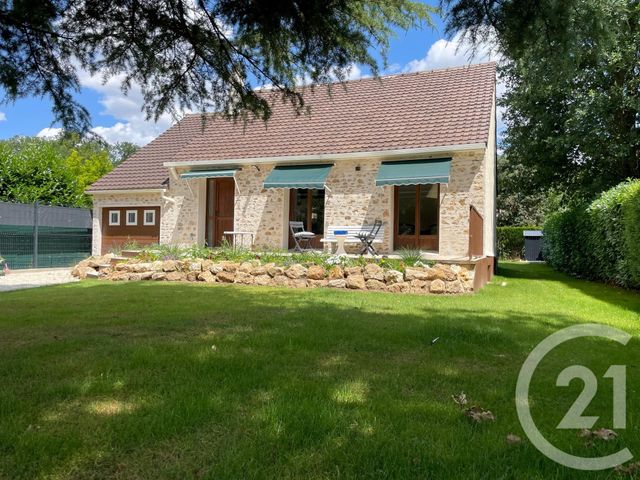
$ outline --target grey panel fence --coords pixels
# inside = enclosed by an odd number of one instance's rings
[[[10,269],[57,267],[71,266],[89,255],[91,250],[92,215],[90,209],[73,208],[32,204],[24,204],[0,202],[0,256],[4,258]]]

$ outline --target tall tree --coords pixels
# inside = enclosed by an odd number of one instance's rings
[[[512,161],[519,162],[533,173],[532,188],[545,188],[552,185],[578,198],[587,198],[629,177],[640,177],[640,2],[636,0],[449,0],[444,3],[450,9],[448,27],[452,31],[462,28],[475,43],[495,39],[506,60],[501,75],[508,88],[502,102],[506,109],[505,151]]]
[[[122,79],[122,89],[126,92],[134,81],[141,86],[144,96],[144,109],[148,117],[157,119],[161,114],[179,109],[205,110],[214,109],[235,116],[252,114],[264,119],[270,116],[270,104],[253,90],[256,85],[271,84],[300,111],[304,101],[295,87],[297,79],[306,78],[318,83],[334,77],[344,79],[353,63],[366,64],[376,73],[379,69],[371,49],[378,49],[384,56],[395,27],[406,29],[431,21],[430,14],[436,10],[418,1],[406,0],[285,0],[274,2],[242,0],[44,0],[0,0],[0,86],[6,93],[6,101],[32,95],[50,96],[53,100],[55,117],[69,129],[88,130],[90,120],[86,109],[74,100],[73,92],[79,89],[78,67],[103,75],[105,79],[114,76]]]

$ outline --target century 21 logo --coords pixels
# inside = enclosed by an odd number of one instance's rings
[[[520,422],[528,438],[537,449],[554,461],[568,467],[581,470],[603,470],[623,464],[634,457],[627,447],[611,455],[594,458],[574,456],[559,449],[546,440],[538,429],[531,415],[529,401],[529,388],[532,377],[538,365],[549,352],[562,343],[576,338],[597,336],[613,340],[623,345],[627,344],[631,337],[627,332],[608,326],[595,324],[584,324],[566,328],[549,336],[536,346],[524,362],[519,375],[516,388],[516,408]],[[584,383],[584,388],[558,425],[557,429],[580,429],[593,427],[599,417],[582,415],[597,393],[598,381],[594,373],[586,367],[579,365],[566,367],[558,376],[556,386],[567,387],[573,378],[580,378]],[[611,365],[603,377],[613,379],[613,428],[626,429],[626,365]]]

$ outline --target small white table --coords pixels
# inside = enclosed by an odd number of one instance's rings
[[[338,256],[342,255],[346,255],[346,252],[344,247],[346,236],[347,238],[347,233],[341,233],[335,232],[334,235],[336,243],[336,251],[335,249],[334,255]]]
[[[244,238],[247,234],[250,238],[250,248],[254,247],[253,246],[254,240],[254,233],[245,231],[225,231],[222,233],[226,236],[228,235],[233,237],[233,243],[234,249],[237,245],[237,240],[240,236],[240,242],[241,246],[244,246]]]

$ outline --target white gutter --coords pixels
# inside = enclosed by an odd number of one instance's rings
[[[425,155],[429,155],[450,153],[473,150],[478,150],[486,148],[486,143],[476,143],[474,144],[465,144],[422,148],[390,150],[357,152],[337,154],[325,154],[289,156],[255,157],[250,158],[192,161],[164,162],[163,166],[169,168],[214,165],[250,165],[276,163],[306,163],[322,161],[327,162],[354,159],[383,159],[387,160],[396,159],[408,159],[421,158]]]

